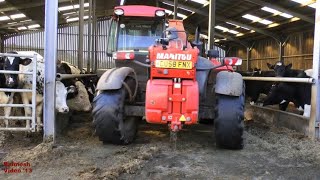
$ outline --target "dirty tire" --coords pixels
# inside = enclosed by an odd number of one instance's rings
[[[121,145],[125,144],[129,144],[134,141],[137,133],[138,117],[124,117],[124,107],[126,96],[126,91],[123,87],[118,90],[112,90],[104,91],[94,98],[92,116],[93,114],[93,125],[95,129],[96,133],[99,137],[99,139],[105,143],[119,144]]]
[[[244,114],[244,107],[245,99],[244,93],[238,97],[234,96],[230,96],[218,94],[216,94],[216,105],[215,109],[216,117],[214,121],[216,143],[218,147],[229,149],[243,149],[244,145],[243,140],[244,122],[243,124]]]

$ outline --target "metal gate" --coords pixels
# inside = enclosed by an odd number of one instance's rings
[[[0,127],[0,130],[9,131],[30,131],[35,132],[36,130],[36,126],[40,126],[36,123],[36,94],[37,72],[37,54],[32,55],[34,56],[29,56],[16,54],[12,54],[0,53],[0,56],[21,57],[32,58],[32,67],[33,65],[32,72],[11,71],[1,70],[0,69],[0,74],[22,74],[28,76],[32,76],[32,89],[20,89],[0,88],[0,92],[5,92],[18,93],[27,92],[32,93],[32,103],[27,105],[23,104],[14,104],[10,103],[4,104],[0,104],[0,108],[6,108],[4,107],[13,108],[31,108],[32,113],[30,117],[24,116],[10,116],[10,114],[7,116],[0,116],[0,120],[3,121],[7,120],[9,121],[8,126],[4,127]],[[14,127],[10,121],[21,120],[26,122],[26,126],[24,127]],[[27,121],[31,121],[31,126],[27,127]],[[13,99],[13,94],[12,97]]]

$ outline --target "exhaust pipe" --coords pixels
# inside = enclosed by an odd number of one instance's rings
[[[199,25],[198,25],[195,32],[195,39],[192,43],[192,45],[197,47],[199,50],[199,54],[203,53],[202,52],[202,44],[203,44],[200,40],[200,35],[201,29]]]

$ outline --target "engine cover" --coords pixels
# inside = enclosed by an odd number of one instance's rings
[[[199,94],[198,85],[197,81],[189,80],[183,80],[179,83],[174,83],[172,79],[154,79],[148,81],[146,91],[146,98],[145,113],[147,122],[152,123],[161,124],[165,124],[169,123],[177,125],[180,127],[184,124],[193,124],[198,122],[199,102]]]

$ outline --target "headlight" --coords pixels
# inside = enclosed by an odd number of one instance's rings
[[[161,17],[165,15],[165,11],[161,10],[157,10],[156,12],[156,16],[157,16]]]
[[[115,9],[114,12],[116,15],[123,15],[124,13],[123,9]]]

